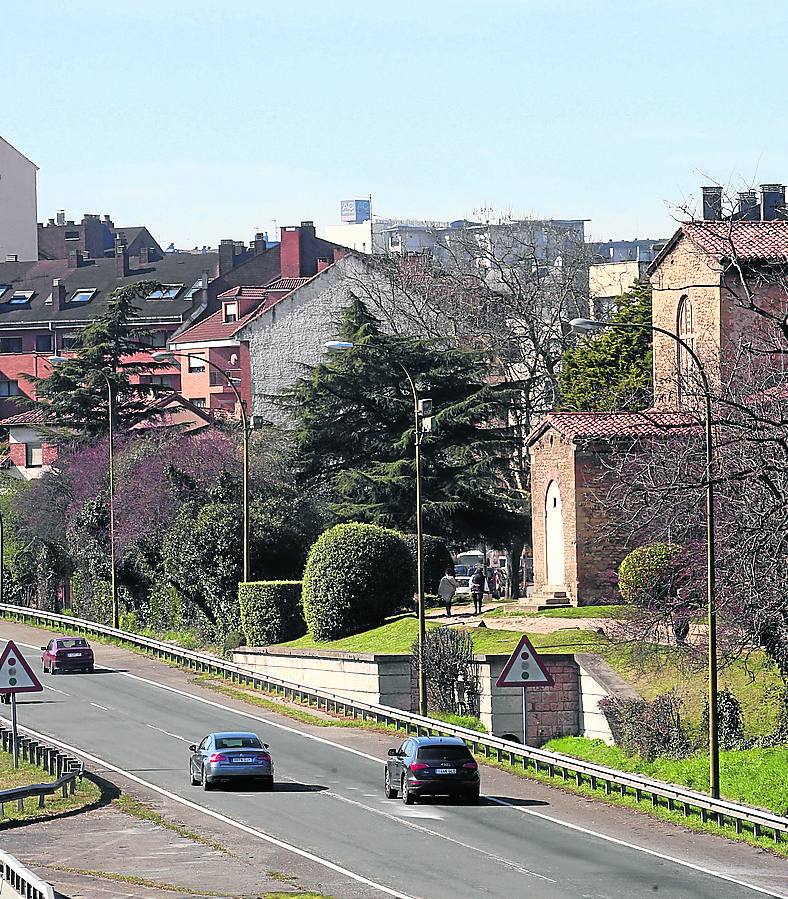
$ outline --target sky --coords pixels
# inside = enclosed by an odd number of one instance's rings
[[[0,134],[38,165],[38,220],[65,208],[68,218],[109,213],[117,225],[147,225],[164,246],[216,245],[222,237],[249,241],[255,232],[310,219],[321,225],[339,224],[339,200],[373,195],[373,212],[382,216],[453,220],[486,209],[522,216],[590,219],[587,232],[596,239],[661,238],[674,231],[677,209],[712,180],[740,189],[753,183],[788,180],[787,77],[783,63],[788,4],[771,0],[603,0],[399,0],[395,3],[354,0],[212,2],[208,0],[137,0],[132,4],[71,0],[4,3],[0,40]]]

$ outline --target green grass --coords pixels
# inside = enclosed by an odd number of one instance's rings
[[[484,618],[504,618],[513,617],[536,618],[557,618],[580,619],[613,618],[619,616],[626,607],[621,605],[598,605],[596,606],[584,606],[549,609],[541,611],[532,611],[521,608],[508,608],[504,606],[485,613]]]
[[[461,715],[445,712],[439,712],[434,710],[429,712],[429,717],[435,720],[450,724],[480,733],[484,734],[488,733],[487,729],[478,717],[467,715]]]
[[[11,822],[31,822],[74,811],[99,801],[101,797],[101,791],[93,781],[84,778],[77,781],[76,794],[65,797],[59,792],[45,798],[45,807],[38,808],[38,797],[27,798],[24,803],[24,811],[19,812],[16,801],[5,804],[4,813],[0,821],[0,829]],[[20,759],[18,769],[14,771],[11,753],[0,752],[0,790],[35,784],[48,783],[53,780],[45,771]]]
[[[138,819],[152,823],[165,828],[188,840],[200,843],[220,852],[229,852],[226,848],[217,842],[210,840],[178,823],[171,821],[163,816],[150,805],[122,793],[114,802],[115,806],[123,812]]]

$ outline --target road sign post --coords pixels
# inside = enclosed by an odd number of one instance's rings
[[[11,704],[13,761],[14,768],[18,769],[18,734],[16,694],[26,692],[38,692],[43,690],[43,686],[13,641],[9,640],[0,656],[0,694],[10,694]]]
[[[518,687],[522,689],[523,744],[527,745],[528,734],[527,727],[527,686],[554,687],[554,680],[530,642],[527,636],[523,635],[518,645],[504,666],[496,682],[497,687]]]

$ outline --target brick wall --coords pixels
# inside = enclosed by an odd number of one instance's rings
[[[528,745],[539,746],[551,739],[564,736],[579,735],[580,701],[580,688],[579,667],[572,656],[541,656],[543,662],[555,681],[555,687],[532,687],[527,689],[527,718],[528,732],[526,741]]]

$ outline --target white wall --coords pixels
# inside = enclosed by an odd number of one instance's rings
[[[20,262],[34,261],[38,260],[36,181],[37,167],[0,136],[0,262],[5,262],[9,255],[17,255]]]

